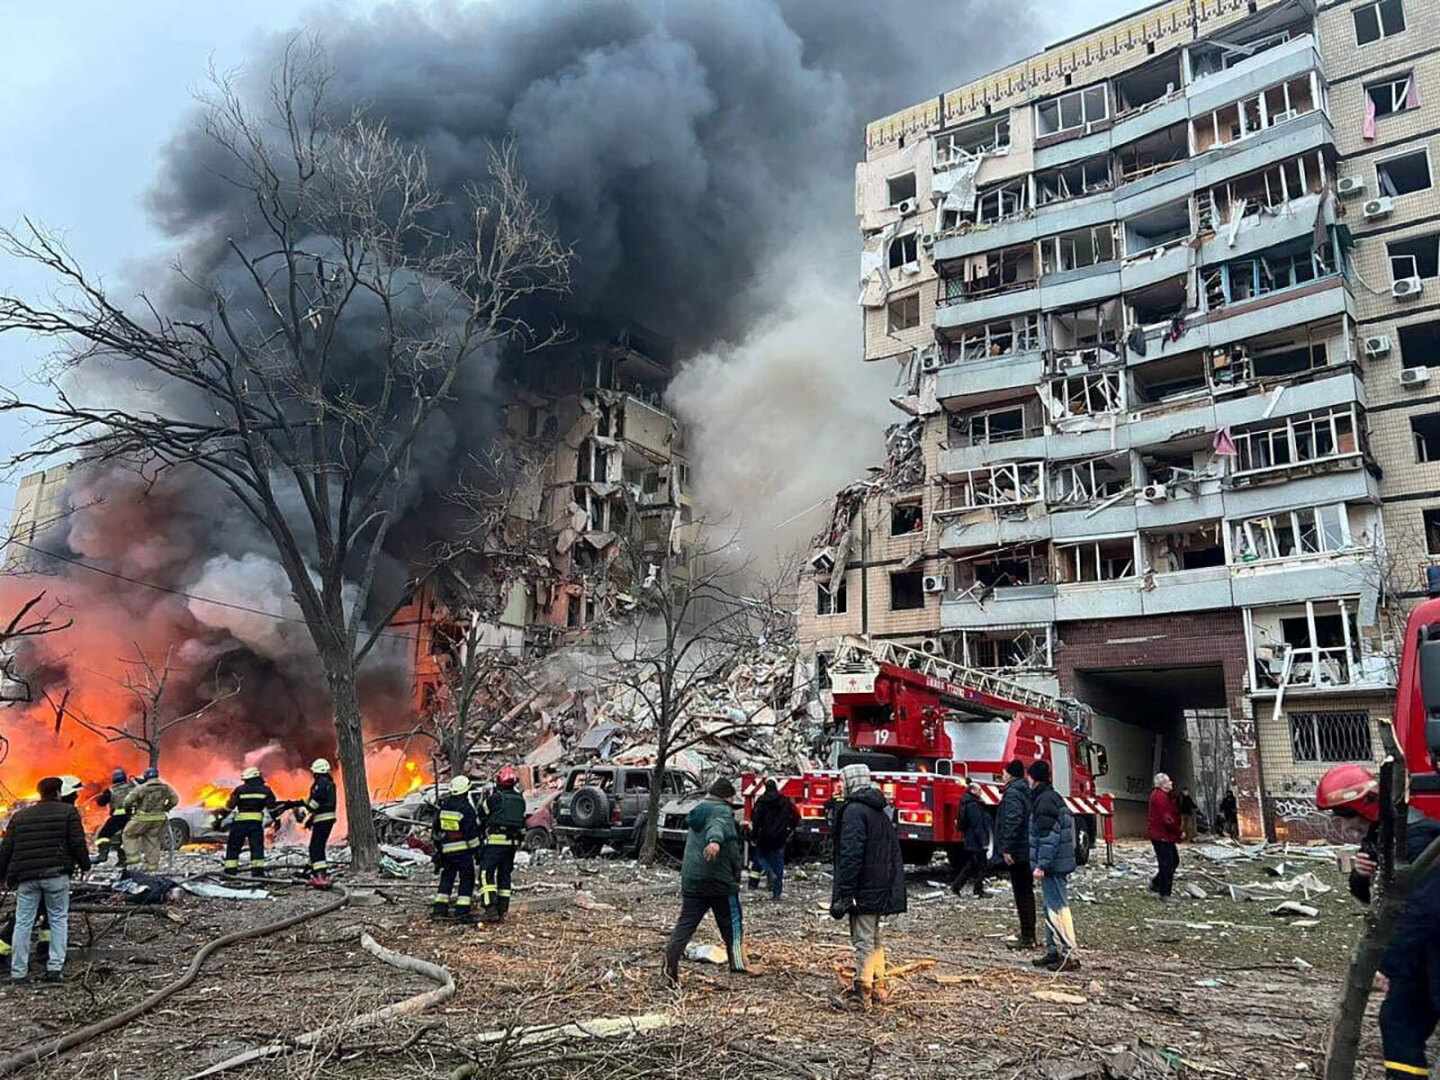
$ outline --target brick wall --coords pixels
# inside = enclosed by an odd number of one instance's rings
[[[1254,837],[1263,834],[1261,767],[1254,724],[1245,701],[1246,644],[1240,611],[1191,612],[1157,617],[1087,621],[1059,624],[1055,658],[1062,693],[1075,694],[1077,671],[1219,666],[1222,670],[1234,752],[1235,789],[1240,808],[1242,835]]]

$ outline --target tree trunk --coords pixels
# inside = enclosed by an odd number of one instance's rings
[[[354,673],[349,668],[348,657],[328,656],[322,653],[328,675],[337,740],[337,758],[341,766],[347,821],[347,832],[353,868],[371,870],[378,866],[379,850],[369,793],[365,758],[362,714],[359,706]]]
[[[663,751],[657,750],[654,770],[651,777],[649,799],[645,817],[641,848],[638,857],[639,864],[648,866],[654,864],[658,851],[658,823],[663,793],[663,780],[668,754],[668,747]]]
[[[148,767],[158,771],[161,755],[161,751],[158,742],[153,742],[147,745],[147,759]]]

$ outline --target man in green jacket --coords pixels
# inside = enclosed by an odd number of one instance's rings
[[[687,832],[681,878],[682,906],[677,923],[665,949],[664,976],[668,985],[678,985],[680,959],[706,912],[712,912],[727,950],[731,971],[747,971],[745,956],[739,886],[743,867],[740,838],[731,803],[736,789],[728,780],[720,779],[713,783],[706,797],[692,809],[687,817]]]

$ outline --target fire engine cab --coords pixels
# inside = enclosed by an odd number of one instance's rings
[[[1075,815],[1077,862],[1086,863],[1098,834],[1113,845],[1113,799],[1096,791],[1096,779],[1107,770],[1105,749],[1090,738],[1092,711],[1081,703],[1046,696],[1020,684],[901,645],[846,640],[830,666],[834,720],[846,729],[848,749],[840,753],[837,766],[864,761],[891,805],[907,862],[927,865],[938,849],[954,858],[960,850],[959,805],[969,780],[978,781],[982,801],[992,808],[1000,802],[1005,764],[1016,757],[1027,764],[1040,758],[1051,763],[1054,786]],[[843,796],[839,771],[818,771],[776,779],[783,793],[795,802],[801,816],[800,834],[818,841],[827,834],[827,808]],[[746,775],[742,781],[746,821],[766,777]]]

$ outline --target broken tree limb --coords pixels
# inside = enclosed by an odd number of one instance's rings
[[[422,1012],[449,999],[455,992],[455,983],[449,970],[439,965],[392,951],[380,945],[367,933],[361,933],[361,947],[384,963],[401,970],[424,976],[441,985],[399,1002],[362,1015],[339,1025],[312,1030],[284,1043],[272,1044],[236,1055],[189,1076],[185,1080],[198,1080],[260,1059],[277,1055],[294,1048],[311,1046],[325,1038],[333,1038],[345,1033],[376,1026],[398,1017]]]

